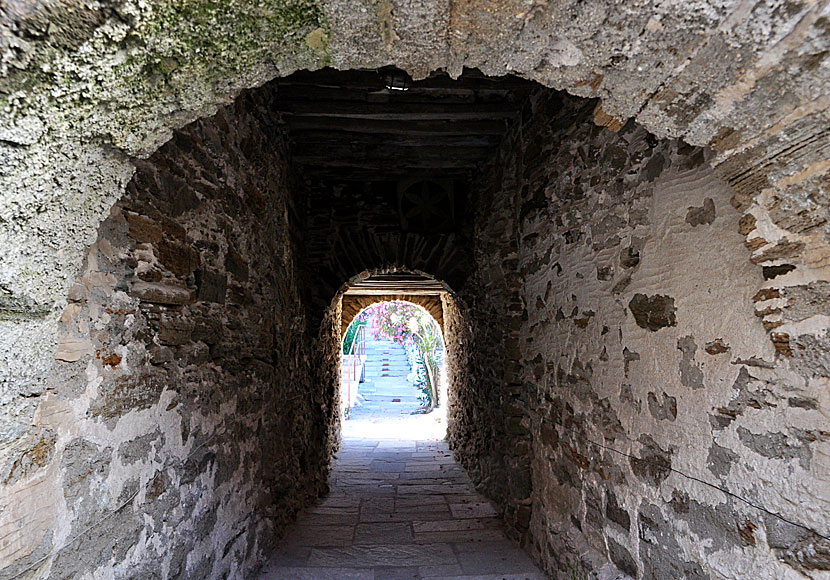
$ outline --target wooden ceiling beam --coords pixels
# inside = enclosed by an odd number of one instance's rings
[[[349,295],[354,295],[373,296],[395,294],[402,294],[428,296],[437,296],[446,291],[443,288],[439,290],[429,289],[415,289],[404,286],[394,287],[389,287],[384,289],[352,288],[348,289],[344,294]]]
[[[535,84],[515,77],[490,78],[476,71],[467,71],[457,80],[445,74],[436,74],[420,81],[414,81],[408,91],[387,91],[377,70],[343,71],[324,69],[316,72],[302,71],[275,82],[277,90],[271,107],[288,130],[292,161],[308,178],[329,181],[390,181],[414,176],[466,179],[492,156],[511,124],[521,115],[522,103]]]
[[[496,135],[425,135],[419,136],[380,134],[371,134],[317,130],[292,131],[289,140],[292,144],[299,144],[330,145],[334,146],[346,144],[354,146],[399,147],[407,148],[412,147],[437,147],[441,148],[464,147],[482,147],[491,148],[499,144],[501,137]]]
[[[338,168],[359,169],[369,171],[379,178],[374,181],[385,180],[392,176],[401,176],[407,174],[418,174],[427,170],[438,171],[473,170],[478,168],[479,162],[471,160],[437,160],[399,161],[400,165],[395,168],[388,167],[389,160],[371,160],[358,158],[352,159],[341,159],[317,156],[309,157],[293,156],[292,160],[296,165],[308,166],[306,170],[310,168],[326,168],[333,169]]]
[[[298,71],[287,77],[276,81],[278,85],[293,84],[300,84],[327,87],[361,87],[377,89],[385,88],[383,79],[376,70],[357,70],[341,71],[329,68],[313,71]],[[530,91],[536,86],[533,82],[513,76],[489,77],[478,71],[467,69],[461,77],[454,79],[447,74],[437,73],[424,79],[412,81],[411,88],[438,88],[463,89],[494,88],[515,90]]]
[[[323,117],[338,117],[358,119],[393,119],[400,120],[437,119],[487,119],[514,118],[519,112],[514,104],[506,103],[473,103],[461,105],[440,103],[360,103],[344,101],[330,101],[317,100],[313,101],[292,101],[275,103],[276,109],[284,115]]]
[[[462,168],[432,167],[417,167],[413,168],[405,167],[365,168],[341,166],[337,167],[322,167],[315,165],[308,165],[296,164],[296,166],[303,175],[311,177],[316,181],[330,183],[350,183],[354,182],[361,183],[392,182],[412,177],[414,171],[422,179],[455,179],[467,181],[471,172],[475,171],[477,167]]]
[[[338,131],[352,133],[358,133],[417,136],[444,135],[467,135],[471,134],[486,135],[503,135],[507,128],[507,121],[503,119],[493,120],[413,120],[404,124],[397,120],[358,119],[331,117],[301,117],[291,116],[289,127],[290,132],[309,130],[330,131]]]
[[[407,91],[391,91],[384,89],[377,90],[366,88],[344,87],[322,87],[310,85],[279,85],[274,105],[279,110],[282,103],[317,101],[408,104],[415,103],[464,105],[474,103],[501,103],[514,101],[516,98],[510,91],[501,89],[458,89],[415,87]]]

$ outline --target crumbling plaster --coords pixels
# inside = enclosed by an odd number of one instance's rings
[[[522,408],[522,428],[506,430],[506,441],[482,463],[504,456],[516,464],[531,463],[532,487],[504,487],[472,470],[481,484],[500,500],[509,526],[556,578],[582,569],[606,578],[622,572],[637,578],[827,578],[830,434],[825,428],[828,410],[828,372],[816,360],[826,360],[824,311],[828,304],[815,283],[782,288],[790,299],[773,314],[806,322],[793,341],[804,348],[784,348],[774,331],[789,327],[768,325],[766,302],[775,301],[781,281],[748,260],[731,189],[710,169],[707,151],[676,141],[660,140],[631,123],[616,134],[591,125],[592,103],[541,92],[534,100],[533,111],[507,141],[480,184],[481,216],[476,236],[477,276],[488,287],[512,272],[511,262],[520,274],[521,322],[511,326],[508,311],[490,321],[504,330],[506,345],[519,336],[519,353],[503,352],[520,366],[520,380],[514,379],[507,362],[500,386],[481,385]],[[465,392],[467,414],[489,414],[487,423],[497,423],[497,412]],[[485,232],[495,224],[517,224],[517,231],[498,244]],[[515,382],[525,387],[520,396],[511,396]],[[511,518],[525,509],[528,518]]]

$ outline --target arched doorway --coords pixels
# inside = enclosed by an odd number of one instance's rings
[[[424,307],[405,300],[385,301],[381,300],[363,309],[350,323],[343,338],[343,357],[341,365],[341,407],[345,421],[343,425],[343,438],[413,439],[443,440],[446,433],[446,383],[444,338],[439,324]]]

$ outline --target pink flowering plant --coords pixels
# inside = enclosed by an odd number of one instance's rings
[[[424,393],[425,407],[430,411],[438,402],[437,380],[441,343],[440,331],[434,319],[422,308],[406,301],[389,301],[373,306],[374,321],[372,331],[375,339],[387,339],[402,345],[416,345],[422,369],[417,374],[416,382]]]
[[[413,318],[419,319],[423,315],[424,311],[413,304],[401,301],[384,302],[374,306],[374,312],[376,324],[373,330],[374,338],[391,340],[402,345],[410,344],[414,341],[408,322]]]

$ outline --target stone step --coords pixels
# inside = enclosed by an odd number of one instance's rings
[[[397,364],[370,364],[372,365],[367,364],[364,368],[371,369],[408,369],[410,365],[406,364],[395,363]]]
[[[397,363],[395,364],[390,364],[386,365],[382,364],[378,364],[366,365],[365,368],[370,369],[408,369],[410,365],[406,364]]]
[[[386,367],[407,367],[409,366],[407,362],[393,362],[395,363],[389,362],[391,363],[366,363],[366,366],[375,368]]]

